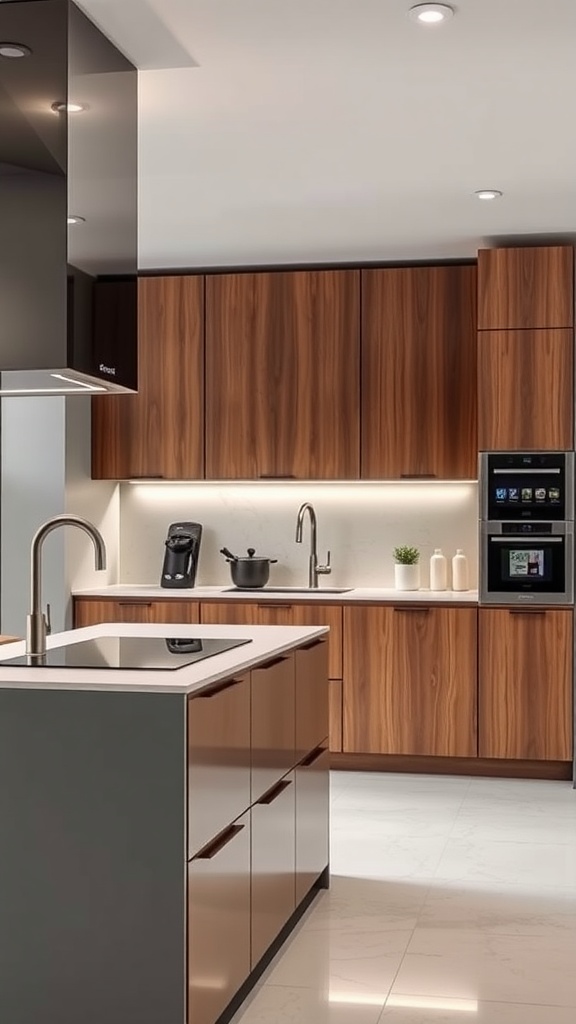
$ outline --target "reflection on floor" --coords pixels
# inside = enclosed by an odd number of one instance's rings
[[[300,925],[235,1018],[234,1024],[494,1024],[576,1024],[576,794],[570,783],[344,773],[332,773],[332,888],[315,901]]]

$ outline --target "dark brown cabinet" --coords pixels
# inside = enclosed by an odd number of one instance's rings
[[[481,757],[538,760],[569,761],[572,756],[573,713],[572,708],[573,616],[572,610],[494,609],[481,608],[479,614],[479,752]]]
[[[108,622],[133,623],[199,623],[199,603],[187,600],[146,600],[78,598],[74,598],[74,624],[76,628]]]
[[[295,653],[296,675],[296,733],[295,737],[296,749],[296,760],[299,761],[326,740],[329,728],[328,689],[328,646],[326,640],[317,639],[299,648]]]
[[[294,772],[290,772],[271,789],[262,795],[252,807],[252,926],[251,959],[252,968],[256,965],[294,911],[296,904],[295,856],[296,850],[296,813]]]
[[[198,479],[204,477],[204,277],[183,275],[168,277],[150,277],[139,280],[139,345],[138,394],[92,399],[92,477],[100,479],[154,478],[171,479]],[[106,290],[98,301],[106,302]]]
[[[469,757],[477,755],[476,727],[477,715],[477,609],[402,605],[381,607],[345,607],[344,614],[344,732],[343,748],[345,752]]]
[[[539,246],[485,249],[478,251],[478,329],[483,330],[495,330],[569,328],[574,326],[574,249],[570,246]]]
[[[296,761],[295,734],[295,660],[293,655],[279,657],[252,670],[251,713],[251,737],[252,751],[251,796],[252,802],[258,800],[263,793],[276,784],[287,771],[294,767]]]
[[[480,450],[563,450],[573,448],[574,400],[574,338],[573,329],[481,330],[478,335],[478,426]]]
[[[450,479],[475,478],[477,473],[476,408],[476,267],[472,264],[362,270],[361,477],[367,479],[426,477]]]
[[[206,277],[206,477],[212,479],[294,478],[299,479],[357,479],[359,475],[359,270],[313,271],[219,274]]]
[[[307,755],[295,769],[296,803],[296,851],[295,864],[296,904],[301,901],[327,866],[329,858],[329,767],[330,755],[325,741]]]

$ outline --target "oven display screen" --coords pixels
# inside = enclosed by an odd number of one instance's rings
[[[545,559],[544,550],[540,549],[510,549],[508,553],[509,562],[508,571],[509,578],[528,577],[539,579],[545,579]]]

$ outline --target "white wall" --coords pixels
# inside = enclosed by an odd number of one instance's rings
[[[303,501],[312,501],[318,516],[318,558],[323,563],[327,549],[331,548],[333,572],[326,585],[341,586],[393,586],[392,547],[403,543],[420,547],[422,555],[422,585],[428,585],[428,561],[434,547],[441,547],[448,558],[461,546],[469,557],[472,587],[477,584],[477,485],[473,482],[445,483],[260,483],[214,484],[125,483],[120,485],[120,557],[118,582],[156,584],[160,579],[167,525],[180,519],[201,522],[204,528],[197,584],[230,584],[229,567],[218,551],[224,545],[242,555],[250,545],[260,555],[279,559],[278,565],[272,566],[270,582],[279,585],[307,585],[309,542],[309,527],[306,521],[303,545],[294,543],[297,511]]]

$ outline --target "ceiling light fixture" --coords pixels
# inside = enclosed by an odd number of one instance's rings
[[[9,42],[0,42],[0,57],[8,59],[16,59],[28,56],[32,53],[32,50],[24,44]]]
[[[67,112],[70,113],[77,113],[86,110],[85,106],[77,103],[69,103],[62,101],[57,101],[51,104],[51,108],[54,112],[61,113]]]
[[[68,225],[72,225],[76,224],[85,223],[85,218],[78,215],[69,215],[67,218]]]
[[[446,4],[430,3],[424,3],[412,7],[409,11],[409,15],[412,19],[420,24],[427,25],[436,25],[446,21],[454,15],[454,8]]]
[[[474,195],[481,200],[494,200],[499,198],[503,195],[502,191],[493,189],[481,189],[475,191]]]

